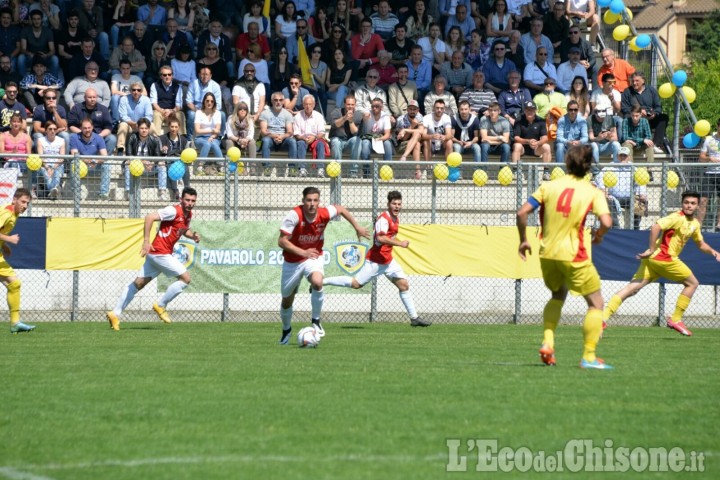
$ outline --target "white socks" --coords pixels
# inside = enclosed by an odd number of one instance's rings
[[[287,330],[291,328],[291,321],[293,312],[293,308],[291,307],[286,309],[281,308],[280,311],[280,315],[283,326],[283,330]]]
[[[178,280],[171,284],[161,298],[158,303],[160,307],[164,308],[186,288],[187,288],[188,284],[180,280]]]
[[[129,304],[133,299],[138,290],[133,281],[130,284],[126,286],[121,295],[116,306],[113,310],[113,313],[119,317],[123,311]]]
[[[323,279],[323,285],[328,285],[342,287],[351,288],[352,284],[353,277],[347,276],[339,276],[335,277],[331,277]]]
[[[313,319],[320,319],[320,317],[324,300],[324,291],[322,290],[318,291],[312,288],[311,295],[311,310],[312,308],[311,317]]]
[[[417,314],[413,300],[411,294],[409,290],[399,293],[400,298],[403,303],[405,307],[407,312],[411,319],[417,318]]]

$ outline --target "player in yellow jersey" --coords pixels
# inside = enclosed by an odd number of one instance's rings
[[[15,191],[12,202],[0,208],[0,243],[1,247],[0,260],[0,281],[7,289],[7,300],[10,317],[10,331],[14,334],[32,331],[35,326],[25,324],[19,321],[21,281],[17,277],[14,270],[5,260],[5,256],[10,256],[11,250],[8,244],[17,245],[20,240],[19,234],[10,235],[16,224],[18,217],[26,211],[31,199],[31,192],[24,188],[20,188]]]
[[[641,259],[641,264],[630,282],[609,300],[604,311],[603,320],[607,321],[617,310],[625,299],[634,295],[647,285],[661,277],[683,284],[684,288],[679,295],[674,313],[666,319],[667,327],[675,330],[686,336],[691,336],[692,332],[684,325],[682,318],[699,283],[689,267],[678,258],[682,250],[689,240],[693,240],[701,252],[714,256],[720,263],[720,256],[717,251],[704,242],[699,221],[695,218],[700,199],[700,193],[687,191],[682,194],[682,209],[658,220],[651,228],[649,239],[649,248],[635,257]]]
[[[544,334],[543,342],[539,352],[542,360],[546,365],[552,366],[556,364],[554,342],[554,334],[560,319],[562,309],[569,290],[580,293],[589,305],[584,321],[584,349],[580,368],[607,369],[613,368],[596,356],[595,351],[602,329],[602,316],[603,300],[600,289],[600,278],[585,247],[585,220],[590,211],[599,219],[600,228],[593,233],[592,243],[600,243],[604,234],[612,227],[612,220],[604,193],[584,178],[593,163],[592,150],[588,145],[572,146],[567,152],[565,159],[568,174],[556,180],[543,183],[517,212],[517,226],[520,238],[519,255],[524,260],[532,252],[526,234],[528,216],[539,207],[542,227],[539,256],[545,284],[553,294],[543,310]]]

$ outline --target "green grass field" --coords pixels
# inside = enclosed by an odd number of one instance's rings
[[[614,371],[585,371],[578,369],[582,342],[579,326],[559,327],[556,348],[557,368],[541,367],[537,355],[541,333],[540,326],[435,325],[426,329],[412,329],[406,324],[326,324],[327,335],[317,350],[278,346],[279,324],[209,323],[164,325],[124,323],[120,332],[111,332],[105,323],[48,323],[25,335],[0,334],[0,358],[3,364],[0,424],[0,479],[435,479],[443,477],[619,478],[623,477],[676,478],[688,475],[667,472],[630,475],[614,473],[478,473],[476,450],[468,452],[468,440],[497,439],[499,447],[528,448],[531,452],[563,450],[572,439],[592,439],[597,447],[609,439],[615,446],[679,448],[704,453],[705,478],[720,478],[719,330],[697,330],[691,339],[661,328],[610,328],[599,346],[599,354],[616,367]],[[460,440],[460,454],[467,454],[466,473],[446,473],[449,457],[448,441]]]

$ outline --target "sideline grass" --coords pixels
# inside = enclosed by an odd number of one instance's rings
[[[660,328],[610,328],[598,350],[615,371],[583,371],[578,368],[582,344],[580,327],[559,327],[557,343],[558,368],[541,367],[537,355],[541,332],[539,326],[435,325],[426,329],[412,329],[404,324],[326,324],[327,336],[316,351],[277,346],[278,324],[211,323],[166,325],[123,323],[121,332],[111,332],[105,323],[48,323],[27,335],[0,334],[0,357],[3,365],[0,424],[0,478],[89,479],[355,479],[435,479],[447,476],[448,439],[460,439],[460,454],[467,454],[467,472],[452,477],[476,477],[477,451],[467,452],[467,439],[498,439],[499,445],[548,452],[562,450],[570,439],[592,439],[597,447],[610,438],[616,446],[681,448],[705,453],[706,476],[719,478],[719,330],[697,330],[691,339]],[[585,478],[619,478],[617,473],[522,474],[515,471],[502,477]],[[650,478],[678,478],[678,473],[655,473]]]

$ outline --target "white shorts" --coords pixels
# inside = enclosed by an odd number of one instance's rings
[[[155,255],[151,254],[146,256],[145,262],[137,276],[141,277],[156,278],[160,273],[164,273],[167,277],[176,277],[184,274],[187,270],[186,268],[177,258],[170,254]]]
[[[380,264],[367,260],[365,262],[354,278],[362,286],[363,286],[370,282],[372,279],[381,275],[385,275],[389,280],[398,279],[407,279],[406,275],[399,264],[393,259],[389,264]]]
[[[309,280],[312,273],[317,272],[324,273],[324,259],[322,255],[315,259],[308,259],[304,261],[296,263],[283,262],[281,281],[281,295],[284,299],[295,293],[303,277]]]

